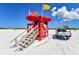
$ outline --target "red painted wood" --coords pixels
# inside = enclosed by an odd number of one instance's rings
[[[30,15],[26,17],[27,20],[35,22],[36,21],[42,22],[41,21],[41,19],[43,23],[46,22],[52,21],[51,20],[51,18],[43,16],[34,16]]]
[[[29,25],[30,26],[33,25],[33,29],[36,25],[38,25],[39,31],[38,29],[39,35],[35,38],[40,41],[41,40],[44,38],[46,38],[48,35],[48,22],[51,21],[51,18],[44,16],[39,16],[33,15],[29,15],[25,18],[28,20],[33,22],[32,23],[31,25],[29,24],[27,25],[27,29]],[[36,24],[34,26],[35,21],[38,21],[38,24]],[[47,22],[47,24],[45,28],[44,23]],[[35,28],[34,32],[36,30]]]

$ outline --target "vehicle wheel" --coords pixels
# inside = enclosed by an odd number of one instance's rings
[[[67,37],[67,41],[69,38],[71,37]]]
[[[69,38],[70,37],[65,37],[65,40],[68,40]]]

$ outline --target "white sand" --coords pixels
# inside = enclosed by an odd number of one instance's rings
[[[32,54],[37,55],[35,54],[40,55],[59,55],[64,54],[65,55],[74,54],[72,55],[77,54],[79,54],[79,30],[73,31],[75,30],[70,31],[72,32],[72,36],[69,40],[65,41],[67,40],[62,40],[52,39],[53,34],[55,33],[54,30],[49,30],[49,34],[48,38],[45,39],[42,41],[39,42],[39,41],[36,40],[32,45],[24,50],[25,51],[19,52],[14,52],[15,48],[11,48],[9,47],[13,44],[10,44],[11,39],[12,40],[18,35],[24,31],[26,30],[15,30],[17,31],[13,30],[0,30],[0,54],[2,55],[3,54],[8,55],[12,54],[13,55],[17,54],[15,55],[19,54],[18,55],[22,54],[23,56],[23,54],[26,55],[34,55]],[[43,43],[44,40],[49,40],[49,41],[44,44],[41,45],[36,47],[36,45],[40,43],[41,42]]]

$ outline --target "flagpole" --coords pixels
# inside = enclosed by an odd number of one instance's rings
[[[43,17],[44,10],[43,9],[43,3],[42,5],[41,16]],[[42,19],[41,17],[41,21],[42,23]]]
[[[30,9],[29,11],[29,16],[30,14]]]
[[[42,3],[41,15],[41,19],[39,20],[41,20],[39,24],[40,30],[39,35],[40,33],[40,41],[42,38],[42,25],[43,13],[43,5]]]
[[[43,11],[44,13],[43,7],[43,3],[42,5],[42,14],[41,14],[43,17]]]

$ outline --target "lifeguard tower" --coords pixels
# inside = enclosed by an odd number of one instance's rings
[[[51,18],[44,16],[37,16],[36,12],[32,11],[29,15],[26,16],[26,20],[30,21],[32,23],[27,24],[27,34],[23,34],[23,33],[16,38],[15,39],[15,44],[11,47],[18,47],[15,51],[19,50],[20,51],[24,49],[25,48],[26,48],[32,44],[35,40],[39,40],[40,41],[47,37],[48,35],[48,22],[51,21]],[[19,37],[21,38],[18,38]]]
[[[51,18],[45,16],[37,16],[36,13],[33,10],[32,13],[28,15],[28,16],[26,17],[27,20],[31,21],[31,23],[30,24],[27,24],[27,29],[30,27],[33,27],[31,29],[27,30],[27,34],[30,30],[32,30],[33,28],[36,28],[36,29],[34,30],[34,32],[37,31],[38,35],[36,34],[35,35],[37,35],[37,37],[35,39],[39,40],[39,41],[45,38],[48,36],[48,22],[51,21]],[[36,28],[37,27],[37,28]]]

